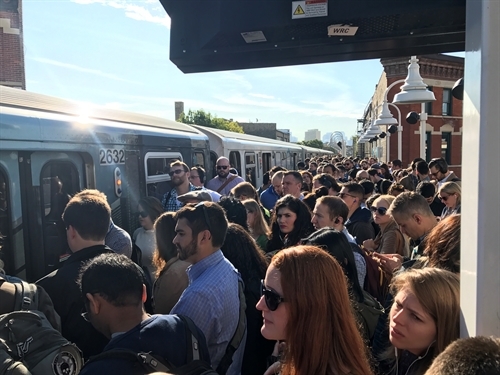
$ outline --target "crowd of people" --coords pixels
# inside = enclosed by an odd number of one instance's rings
[[[140,226],[130,235],[113,224],[106,196],[97,190],[84,190],[70,198],[62,215],[71,254],[61,267],[35,283],[51,297],[62,335],[80,349],[86,362],[80,374],[141,374],[144,369],[123,356],[114,355],[117,349],[151,354],[172,369],[188,365],[191,348],[185,332],[189,332],[199,345],[198,357],[219,374],[267,375],[360,374],[488,374],[500,370],[500,340],[492,338],[459,339],[460,299],[460,180],[442,159],[415,159],[406,170],[399,160],[380,165],[375,158],[315,158],[298,163],[296,171],[276,166],[267,171],[263,186],[255,187],[231,171],[229,159],[222,157],[216,161],[217,176],[205,182],[205,170],[176,160],[169,165],[172,187],[160,200],[149,196],[139,200],[137,208]],[[9,312],[8,280],[0,285],[0,314]],[[464,355],[465,348],[471,348],[472,356]]]

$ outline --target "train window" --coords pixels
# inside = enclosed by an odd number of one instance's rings
[[[229,155],[229,157],[230,165],[237,170],[240,175],[244,173],[242,173],[242,168],[240,155],[239,151],[231,151]]]
[[[8,182],[6,177],[2,170],[0,170],[0,248],[1,250],[0,255],[0,259],[5,262],[5,270],[10,270],[9,266],[13,264],[8,258],[11,254],[10,241],[11,227],[10,229],[11,222],[9,212],[10,207],[9,200]],[[0,268],[4,268],[1,266],[0,264]]]
[[[256,164],[255,159],[255,153],[247,153],[249,152],[245,153],[245,162],[247,165],[250,164]]]
[[[205,157],[203,153],[204,152],[195,152],[193,156],[193,162],[192,166],[200,166],[204,168],[205,168]]]
[[[50,161],[42,168],[40,185],[42,189],[41,195],[44,211],[44,216],[55,220],[59,219],[63,211],[71,196],[80,190],[79,178],[77,169],[71,162]]]
[[[69,248],[67,243],[65,225],[61,217],[66,205],[74,194],[80,190],[80,186],[78,172],[77,168],[71,162],[63,161],[49,161],[42,169],[40,176],[41,198],[43,210],[43,231],[44,247],[46,250],[46,263],[56,268],[59,263],[60,258],[68,254]]]
[[[170,184],[170,176],[168,175],[170,163],[177,160],[183,160],[181,153],[169,152],[170,153],[159,152],[150,152],[145,154],[145,166],[147,190],[148,196],[153,196],[161,200],[164,194],[171,189]]]

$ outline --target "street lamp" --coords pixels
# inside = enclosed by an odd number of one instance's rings
[[[427,89],[427,85],[424,83],[419,71],[418,59],[413,55],[409,61],[408,73],[407,78],[396,81],[389,85],[384,94],[383,107],[381,114],[375,123],[377,125],[393,125],[398,124],[398,159],[402,161],[402,136],[401,113],[398,107],[393,104],[398,112],[398,122],[394,119],[388,107],[389,104],[388,99],[388,93],[395,85],[403,82],[405,83],[401,88],[401,92],[394,96],[393,103],[402,104],[422,103],[422,113],[425,109],[424,103],[436,100],[433,92]],[[421,116],[420,133],[420,156],[425,160],[425,141],[426,133],[425,116]]]

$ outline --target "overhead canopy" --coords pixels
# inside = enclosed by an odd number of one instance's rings
[[[414,1],[404,0],[306,0],[300,1],[276,0],[159,0],[171,18],[170,58],[184,73],[255,68],[403,56],[460,51],[465,49],[465,0],[422,0]],[[334,25],[343,25],[359,27],[353,36],[345,34],[355,30],[340,26],[331,27],[330,31],[337,35],[328,36],[328,27]]]

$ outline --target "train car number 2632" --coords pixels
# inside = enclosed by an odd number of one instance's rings
[[[100,149],[99,151],[99,155],[100,165],[121,164],[125,164],[125,153],[124,149],[110,148],[112,149]]]

